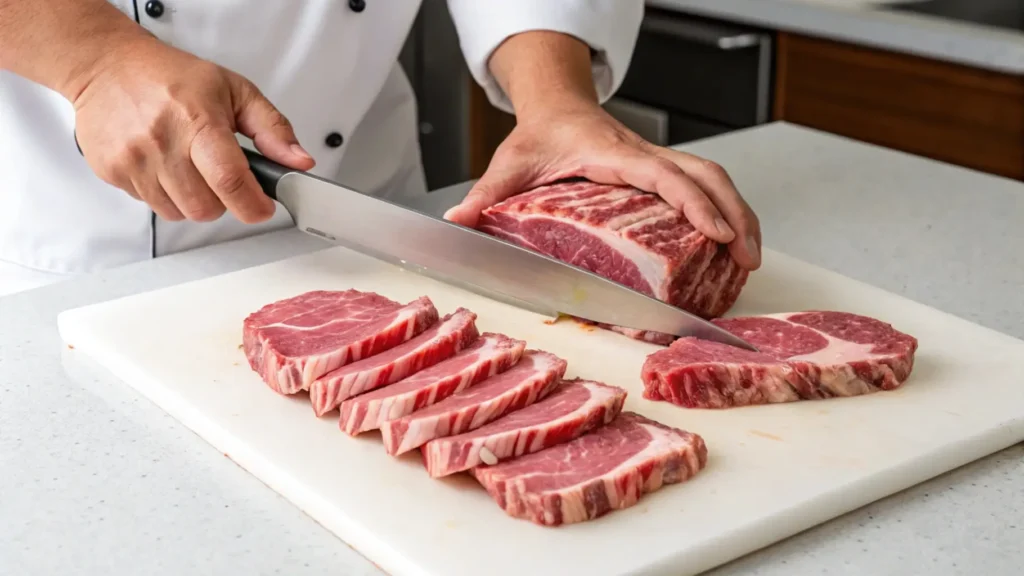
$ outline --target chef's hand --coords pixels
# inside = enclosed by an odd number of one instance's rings
[[[574,110],[553,110],[551,115],[540,115],[520,120],[512,132],[496,151],[485,173],[472,189],[463,203],[446,214],[449,219],[467,226],[474,226],[482,210],[516,194],[555,180],[570,177],[582,177],[597,183],[630,185],[642,190],[659,194],[670,204],[681,211],[698,230],[710,238],[728,244],[733,258],[742,266],[751,269],[759,267],[761,238],[758,219],[739,193],[725,170],[713,162],[682,152],[649,143],[625,127],[598,106],[588,104]]]
[[[244,223],[259,223],[273,216],[274,204],[261,190],[236,139],[236,131],[252,138],[257,149],[269,158],[294,169],[308,170],[315,162],[299,145],[289,122],[248,80],[226,69],[169,46],[147,36],[112,47],[107,55],[91,69],[82,89],[72,100],[76,113],[76,138],[87,162],[100,178],[148,204],[161,218],[172,221],[186,219],[211,222],[229,210]]]
[[[741,196],[726,171],[715,163],[683,152],[650,144],[612,117],[598,104],[592,81],[589,48],[577,40],[559,33],[536,31],[513,36],[494,53],[489,66],[511,100],[516,112],[517,125],[496,151],[487,170],[462,203],[444,215],[452,221],[471,227],[476,225],[481,211],[511,196],[559,179],[579,176],[598,183],[632,186],[647,192],[656,193],[685,215],[695,228],[712,239],[727,244],[735,261],[748,270],[759,267],[761,236],[758,218]]]

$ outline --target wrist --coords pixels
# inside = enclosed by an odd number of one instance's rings
[[[100,21],[85,29],[80,41],[75,42],[64,67],[56,72],[52,88],[73,104],[86,89],[105,69],[121,64],[117,63],[127,55],[136,54],[138,50],[158,40],[144,29],[132,22],[124,21]]]
[[[493,54],[490,63],[490,69],[511,103],[518,121],[564,112],[591,109],[599,106],[598,96],[592,79],[590,47],[585,43],[567,34],[548,31],[532,31],[518,34],[507,39]]]

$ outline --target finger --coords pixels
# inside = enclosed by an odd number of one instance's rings
[[[697,183],[707,196],[715,205],[736,233],[736,237],[730,244],[730,251],[736,261],[746,268],[755,269],[760,266],[761,254],[761,233],[757,217],[737,189],[727,172],[719,164],[675,150],[657,147],[656,154],[670,160],[678,166]]]
[[[300,145],[289,120],[251,83],[240,77],[236,77],[234,84],[238,96],[235,114],[239,131],[251,139],[258,150],[267,157],[289,167],[299,170],[310,170],[315,164],[315,160]]]
[[[657,193],[676,209],[681,211],[692,225],[699,231],[713,240],[724,243],[730,243],[736,236],[716,207],[695,182],[674,163],[666,159],[655,155],[629,151],[617,153],[614,159],[599,163],[604,169],[588,169],[586,176],[592,180],[610,183],[608,178],[616,176],[625,183],[645,191]]]
[[[447,211],[444,216],[447,220],[469,227],[474,227],[478,224],[481,213],[486,209],[506,199],[527,189],[528,185],[532,179],[532,172],[523,169],[523,165],[517,163],[511,166],[490,166],[483,176],[476,182],[470,191],[460,204]]]
[[[197,170],[209,187],[225,207],[244,223],[257,223],[267,220],[273,215],[275,208],[273,201],[263,192],[249,167],[248,162],[240,146],[229,128],[211,124],[200,130],[191,143],[190,157]]]
[[[222,216],[226,209],[223,203],[207,184],[188,156],[182,156],[166,164],[165,170],[159,176],[159,181],[162,187],[184,216],[190,220],[202,222],[207,222],[216,220]]]
[[[143,177],[132,177],[132,186],[136,191],[140,199],[148,204],[153,211],[161,218],[167,221],[180,221],[184,219],[184,216],[167,194],[159,183],[156,177],[149,178]]]

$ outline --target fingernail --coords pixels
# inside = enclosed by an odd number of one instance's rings
[[[716,227],[721,234],[734,237],[735,234],[731,227],[721,218],[716,218],[714,222]]]
[[[751,259],[756,263],[760,262],[760,254],[758,246],[756,241],[754,237],[748,236],[746,239],[746,249]]]
[[[308,159],[312,159],[311,155],[300,146],[300,145],[296,143],[291,145],[292,152],[298,156],[303,157]]]

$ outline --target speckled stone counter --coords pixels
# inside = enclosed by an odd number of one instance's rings
[[[325,247],[320,240],[289,230],[150,261],[0,299],[0,575],[50,575],[313,574],[380,575],[377,569],[282,498],[136,393],[61,345],[54,322],[60,310],[235,270]],[[1024,339],[1024,188],[1021,184],[783,124],[774,124],[682,147],[724,164],[762,219],[767,246]],[[716,575],[904,574],[1017,576],[1024,562],[1024,446],[1019,445],[837,519],[715,570]],[[431,193],[427,209],[438,213],[465,193],[466,185]]]
[[[1000,72],[1018,74],[1024,73],[1024,31],[1004,30],[912,13],[881,10],[879,6],[910,2],[915,0],[646,0],[649,6],[674,10],[777,30],[804,34],[947,61]]]

